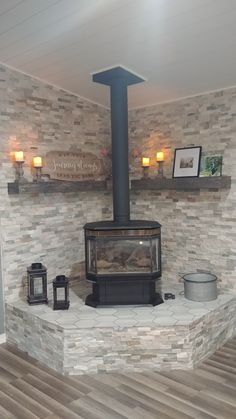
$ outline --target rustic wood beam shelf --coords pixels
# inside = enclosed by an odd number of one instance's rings
[[[190,191],[204,189],[213,190],[226,188],[230,188],[231,184],[231,176],[222,176],[220,177],[210,177],[188,178],[174,178],[136,179],[131,181],[131,190],[138,190],[143,189],[152,190],[175,190]],[[75,181],[77,182],[64,181],[34,182],[28,182],[22,183],[16,182],[8,183],[8,194],[39,193],[55,193],[59,192],[63,193],[70,192],[108,190],[112,190],[111,182],[86,180],[87,181]]]
[[[64,193],[68,192],[87,191],[91,191],[106,190],[106,181],[93,181],[87,180],[85,181],[78,181],[74,182],[66,181],[62,181],[36,182],[26,182],[22,183],[16,182],[8,183],[8,194],[36,193],[55,193],[60,192]]]
[[[131,189],[136,190],[144,189],[155,190],[175,190],[190,191],[204,189],[213,190],[225,188],[230,188],[231,184],[231,176],[221,176],[219,177],[207,177],[185,178],[164,178],[132,180],[131,183]]]

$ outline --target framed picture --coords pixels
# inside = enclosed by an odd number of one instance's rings
[[[179,148],[175,149],[173,169],[173,173],[172,177],[174,178],[189,177],[197,177],[199,176],[200,166],[200,160],[202,147],[201,146],[197,146],[195,147]]]
[[[200,171],[200,177],[217,176],[221,176],[222,174],[222,156],[220,155],[216,155],[212,156],[202,156],[201,160]]]

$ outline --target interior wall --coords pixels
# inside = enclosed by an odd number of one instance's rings
[[[110,118],[109,111],[95,104],[86,101],[69,93],[46,84],[0,65],[0,214],[2,234],[3,276],[5,288],[5,296],[8,301],[19,298],[26,291],[24,286],[27,266],[34,262],[40,261],[48,268],[48,279],[50,283],[58,274],[76,276],[82,271],[80,262],[84,261],[84,249],[83,226],[86,222],[111,218],[111,194],[106,192],[88,192],[68,193],[8,195],[6,183],[14,181],[15,176],[11,153],[16,150],[23,150],[25,158],[24,173],[27,180],[32,182],[31,162],[34,155],[43,155],[52,150],[73,150],[93,153],[102,158],[105,150],[110,144]]]
[[[157,164],[155,160],[156,152],[161,150],[165,151],[164,176],[172,177],[174,149],[179,147],[202,146],[203,154],[218,155],[223,155],[223,174],[232,177],[231,190],[197,191],[193,192],[173,191],[140,191],[132,194],[132,214],[138,218],[150,218],[159,221],[162,225],[163,261],[163,279],[177,281],[183,273],[205,270],[215,273],[219,279],[222,286],[236,291],[236,253],[235,249],[236,233],[236,88],[232,88],[170,103],[133,110],[129,112],[129,122],[131,154],[136,156],[131,172],[133,177],[142,177],[141,155],[151,157],[150,177],[157,177]]]
[[[11,154],[14,150],[21,149],[25,152],[25,175],[28,180],[32,180],[30,163],[34,154],[44,155],[50,150],[76,150],[92,152],[100,156],[104,155],[104,149],[110,148],[110,115],[108,110],[73,95],[0,65],[0,215],[2,235],[2,268],[6,300],[17,299],[24,291],[26,268],[33,262],[40,261],[47,267],[49,282],[58,274],[76,276],[80,271],[84,256],[83,226],[86,222],[112,218],[111,193],[91,191],[87,193],[7,195],[7,182],[14,181],[14,171]],[[172,177],[174,148],[201,145],[204,153],[223,154],[223,173],[232,176],[232,185],[230,190],[192,192],[160,191],[140,191],[131,193],[131,217],[157,220],[162,224],[163,264],[163,279],[175,281],[184,273],[199,269],[214,272],[223,286],[236,291],[236,257],[235,250],[236,228],[235,224],[236,184],[236,145],[235,141],[236,123],[236,89],[230,89],[175,102],[129,111],[131,177],[139,178],[143,175],[140,162],[142,154],[151,157],[150,177],[155,177],[157,173],[155,158],[156,151],[164,149],[166,157],[164,168],[165,177]]]
[[[4,333],[5,331],[5,318],[4,299],[4,290],[2,274],[2,270],[1,257],[2,259],[1,250],[1,234],[0,237],[0,335]]]

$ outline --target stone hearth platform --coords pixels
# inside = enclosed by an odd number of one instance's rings
[[[19,301],[6,305],[7,333],[7,342],[16,346],[41,362],[63,374],[75,374],[94,373],[108,371],[132,371],[182,369],[192,368],[198,363],[212,353],[227,340],[235,335],[236,305],[236,297],[228,293],[220,293],[217,300],[203,303],[186,300],[183,295],[183,284],[162,284],[163,292],[171,292],[176,294],[176,300],[168,300],[156,307],[148,306],[118,306],[99,308],[95,309],[84,305],[84,297],[88,292],[87,286],[84,282],[71,289],[70,296],[71,305],[69,311],[53,311],[51,305],[30,306],[24,301]]]

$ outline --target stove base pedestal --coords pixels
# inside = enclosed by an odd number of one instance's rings
[[[104,279],[93,284],[93,293],[89,295],[86,299],[85,304],[92,307],[96,307],[100,305],[119,305],[150,304],[155,306],[164,302],[160,294],[156,292],[155,287],[155,281],[151,280],[144,279],[134,280],[128,280],[120,279],[116,280],[112,279]]]

